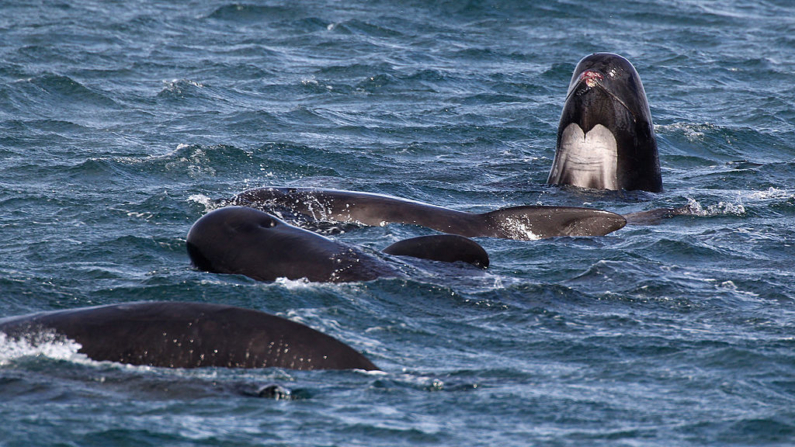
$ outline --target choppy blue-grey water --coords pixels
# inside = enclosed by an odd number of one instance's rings
[[[0,3],[0,316],[142,300],[198,301],[230,304],[275,313],[332,335],[368,355],[385,373],[222,369],[172,370],[93,362],[76,353],[75,346],[52,344],[36,348],[4,340],[0,346],[0,445],[282,445],[286,446],[543,445],[791,445],[795,439],[795,7],[788,1],[551,1],[534,6],[522,1],[191,1],[183,2],[38,0]],[[238,276],[202,273],[191,268],[184,245],[187,229],[219,199],[249,188],[269,185],[322,187],[384,193],[472,212],[526,204],[589,206],[623,213],[690,204],[697,214],[669,219],[656,226],[629,226],[605,237],[521,241],[478,239],[492,257],[486,272],[462,268],[411,271],[410,278],[335,285],[288,281],[261,283]],[[665,191],[659,194],[581,192],[544,185],[554,153],[557,124],[571,73],[579,58],[596,51],[617,52],[632,61],[643,79],[655,121]],[[357,229],[332,237],[374,252],[400,239],[432,233],[420,227],[394,225]],[[283,386],[298,400],[253,398],[257,387],[273,383]]]

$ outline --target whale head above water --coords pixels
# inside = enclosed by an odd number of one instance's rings
[[[191,228],[187,237],[187,249],[193,264],[201,270],[218,273],[242,274],[261,281],[272,281],[281,277],[292,279],[306,278],[312,281],[322,282],[367,281],[383,276],[396,276],[396,272],[383,262],[350,246],[335,242],[317,234],[292,226],[266,213],[247,207],[228,207],[212,211],[198,220]]]
[[[609,53],[594,53],[582,59],[575,68],[559,123],[556,153],[548,180],[549,184],[575,186],[585,188],[612,190],[641,190],[660,193],[662,187],[657,146],[649,107],[644,88],[637,72],[628,60],[618,55]]]
[[[291,225],[265,212],[250,207],[224,207],[208,213],[195,222],[187,236],[187,250],[193,264],[200,270],[216,273],[241,274],[262,281],[273,281],[278,278],[297,279],[304,278],[316,282],[335,282],[368,281],[383,277],[402,276],[391,264],[379,257],[368,254],[356,247],[331,240],[312,232]],[[485,268],[489,265],[488,255],[480,245],[468,238],[457,235],[443,234],[407,239],[391,245],[382,251],[387,254],[448,263],[462,262]]]

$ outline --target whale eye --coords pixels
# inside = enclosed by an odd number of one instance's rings
[[[276,220],[274,219],[262,219],[260,222],[260,227],[265,228],[272,228],[276,226]]]

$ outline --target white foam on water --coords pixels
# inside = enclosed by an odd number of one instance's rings
[[[30,334],[19,338],[9,337],[5,333],[0,333],[0,366],[5,366],[25,357],[37,357],[42,356],[57,360],[64,360],[79,363],[88,363],[93,362],[83,354],[78,353],[82,346],[73,340],[57,336],[54,332],[40,332],[34,334]]]
[[[771,187],[767,191],[762,191],[746,192],[745,197],[752,200],[763,200],[782,199],[787,200],[795,198],[795,194],[787,190]]]
[[[663,133],[667,131],[680,132],[686,137],[689,142],[693,143],[703,141],[705,133],[713,130],[717,127],[710,123],[697,124],[691,123],[674,123],[669,125],[655,125],[655,132],[659,133]]]
[[[204,85],[198,82],[186,79],[173,79],[169,81],[164,79],[162,82],[164,86],[164,91],[168,91],[179,95],[183,93],[183,90],[190,87],[202,88],[206,87]]]
[[[691,213],[691,214],[705,217],[709,216],[730,215],[741,216],[746,214],[745,206],[741,203],[733,203],[721,201],[717,204],[711,205],[705,207],[696,200],[692,198],[688,198],[688,207]]]
[[[307,278],[301,278],[294,280],[282,277],[283,278],[277,278],[273,283],[280,286],[292,291],[297,290],[303,290],[307,289],[314,288],[315,284],[310,282]]]
[[[200,194],[189,195],[188,200],[189,202],[193,202],[203,206],[205,208],[205,212],[209,212],[219,207],[210,197]]]

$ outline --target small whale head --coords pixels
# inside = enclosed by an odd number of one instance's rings
[[[642,190],[658,192],[662,189],[657,147],[650,111],[645,91],[637,71],[627,59],[613,53],[594,53],[582,59],[575,68],[569,86],[559,125],[555,159],[547,183],[559,185],[566,184],[586,188],[616,190]]]
[[[594,53],[582,59],[576,67],[569,85],[567,96],[567,102],[572,95],[581,96],[594,89],[599,89],[630,114],[633,120],[642,120],[645,114],[650,117],[650,113],[645,91],[639,75],[633,65],[624,57],[610,53]]]
[[[267,213],[249,207],[225,207],[213,211],[198,219],[191,228],[187,237],[187,250],[192,262],[198,269],[215,273],[240,274],[262,281],[273,281],[279,278],[296,279],[305,278],[316,282],[370,280],[383,276],[394,276],[393,271],[374,258],[346,245],[335,242],[320,235],[288,224]]]
[[[249,208],[239,207],[231,207],[216,210],[200,218],[191,228],[187,237],[187,250],[192,263],[200,270],[219,273],[231,273],[229,264],[233,261],[233,254],[236,244],[245,239],[255,239],[258,235],[264,235],[267,239],[267,232],[261,231],[276,227],[282,222],[270,215]]]
[[[272,281],[281,277],[292,279],[306,277],[312,280],[327,280],[331,255],[340,250],[333,242],[321,236],[292,226],[267,213],[249,207],[226,207],[212,211],[195,222],[187,235],[187,250],[193,264],[200,270],[219,273],[242,274],[261,281]]]

